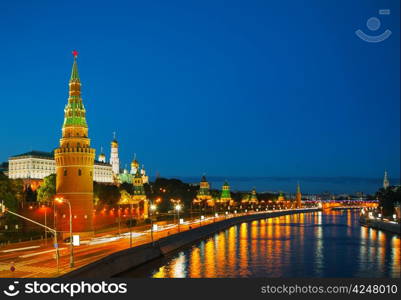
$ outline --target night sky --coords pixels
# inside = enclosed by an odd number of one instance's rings
[[[120,148],[121,166],[129,165],[135,152],[151,176],[158,172],[163,176],[199,176],[205,173],[211,176],[296,176],[335,177],[346,176],[380,178],[386,168],[392,177],[400,177],[400,1],[215,1],[98,1],[0,1],[1,63],[0,81],[1,99],[0,161],[6,161],[9,156],[32,150],[50,151],[58,145],[68,93],[68,84],[73,58],[71,50],[78,49],[78,63],[92,146],[99,152],[102,145],[109,160],[112,132],[116,130]],[[373,44],[362,41],[353,33],[359,28],[372,35],[390,29],[393,34],[385,41]],[[376,16],[381,20],[381,28],[372,33],[366,26],[367,18]],[[391,15],[378,15],[378,9],[391,8]]]

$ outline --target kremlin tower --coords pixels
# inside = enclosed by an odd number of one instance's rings
[[[95,150],[90,147],[90,140],[88,137],[88,128],[86,120],[86,111],[81,98],[81,85],[78,73],[77,60],[77,52],[73,51],[74,58],[71,77],[69,83],[69,95],[68,102],[64,110],[65,115],[62,130],[62,137],[60,140],[60,147],[56,149],[54,153],[56,166],[56,197],[63,199],[64,203],[57,204],[57,223],[59,227],[57,229],[65,232],[69,232],[69,216],[68,201],[71,205],[73,218],[73,232],[88,233],[93,232],[93,174],[95,154]]]
[[[205,200],[208,204],[208,205],[212,206],[211,200],[212,202],[212,197],[210,193],[210,186],[205,176],[202,176],[200,184],[200,188],[196,196],[197,200],[197,202],[201,202]]]
[[[110,163],[112,166],[113,173],[116,178],[119,174],[120,170],[118,152],[118,143],[116,139],[116,135],[114,131],[113,136],[113,140],[111,143],[111,148]]]
[[[137,169],[137,171],[133,179],[133,195],[132,197],[135,203],[139,203],[143,201],[144,205],[143,217],[146,218],[148,217],[148,201],[147,201],[145,192],[143,184],[142,176],[139,169]]]
[[[222,190],[220,198],[220,202],[223,203],[230,203],[232,199],[231,197],[230,188],[229,184],[225,181],[222,187]]]
[[[386,170],[385,169],[383,183],[383,188],[386,189],[389,187],[390,183],[389,184],[388,174]]]
[[[301,208],[302,204],[301,202],[302,196],[300,188],[300,185],[298,181],[296,192],[296,206],[297,208]]]
[[[258,200],[256,190],[257,189],[253,188],[250,195],[250,203],[253,204],[258,204]]]

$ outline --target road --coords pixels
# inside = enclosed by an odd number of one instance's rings
[[[130,247],[130,233],[126,227],[120,235],[115,227],[102,233],[91,239],[81,241],[81,246],[74,246],[74,259],[75,263],[73,268],[70,267],[70,247],[69,243],[59,242],[59,266],[57,269],[55,250],[52,239],[26,242],[16,243],[0,248],[0,278],[46,278],[57,277],[68,272],[100,259],[115,252],[126,249]],[[196,219],[191,221],[187,221],[180,225],[170,223],[158,226],[158,230],[153,233],[154,240],[174,234],[178,233],[178,230],[184,231],[215,222],[243,214],[229,214],[216,217],[208,217],[202,220]],[[142,226],[142,230],[133,230],[132,234],[133,246],[137,246],[143,244],[151,242],[151,234],[148,226],[145,230]]]

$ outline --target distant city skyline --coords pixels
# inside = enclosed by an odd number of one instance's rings
[[[279,3],[253,3],[245,7],[235,4],[228,8],[221,1],[177,6],[161,2],[154,4],[118,2],[112,7],[100,0],[95,7],[88,3],[81,3],[79,12],[68,3],[1,3],[0,22],[6,43],[0,50],[3,61],[0,83],[3,98],[0,137],[4,142],[0,150],[0,162],[7,161],[8,157],[32,150],[50,151],[58,146],[63,118],[63,109],[68,96],[68,82],[71,71],[72,50],[78,50],[79,69],[91,143],[99,155],[101,145],[109,161],[113,131],[119,143],[120,167],[129,166],[135,154],[140,164],[144,164],[150,175],[189,177],[199,175],[236,177],[333,177],[382,178],[384,170],[388,170],[391,184],[400,176],[400,17],[393,13],[381,22],[394,32],[388,40],[374,45],[361,41],[354,34],[355,29],[364,26],[367,19],[381,8],[363,1],[320,3],[319,8],[307,9],[295,1]],[[389,9],[399,12],[399,1],[389,1]],[[335,28],[333,18],[341,20]]]

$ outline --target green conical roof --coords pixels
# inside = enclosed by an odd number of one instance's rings
[[[297,187],[297,191],[295,192],[300,193],[301,193],[300,189],[300,185],[298,181]]]
[[[72,71],[70,79],[70,81],[80,81],[78,70],[77,61],[76,56],[74,56],[74,62],[72,67]]]
[[[80,81],[78,73],[76,54],[74,54],[74,59],[70,81],[70,96],[64,110],[65,114],[64,122],[63,126],[78,126],[87,127],[86,116],[86,111],[81,98],[80,93]],[[76,83],[72,86],[71,83]],[[78,88],[76,87],[78,83]]]

